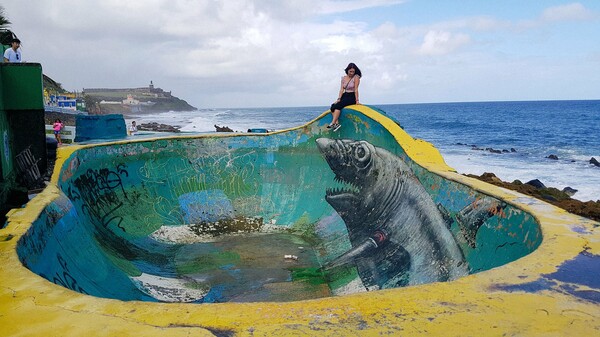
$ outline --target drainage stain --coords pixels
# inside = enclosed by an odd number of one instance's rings
[[[588,301],[596,303],[600,303],[600,279],[597,274],[600,269],[600,255],[595,255],[583,250],[579,255],[572,259],[564,262],[555,273],[545,274],[537,280],[527,283],[511,285],[496,285],[491,289],[511,292],[520,291],[534,293],[545,290],[552,290],[569,294],[575,297]],[[581,289],[582,286],[593,289]]]
[[[595,255],[583,250],[579,255],[572,259],[566,261],[559,267],[557,271],[551,274],[544,275],[545,278],[557,280],[563,282],[581,285],[600,290],[600,277],[598,277],[600,269],[600,255]]]

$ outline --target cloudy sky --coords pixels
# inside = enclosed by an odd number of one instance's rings
[[[108,0],[1,0],[5,15],[12,23],[10,27],[22,41],[23,59],[41,63],[45,73],[70,90],[98,87],[145,87],[150,81],[199,108],[236,107],[325,106],[335,99],[343,69],[350,62],[354,62],[362,69],[361,102],[366,104],[514,100],[581,99],[600,99],[600,0],[572,2],[568,1],[391,0]]]

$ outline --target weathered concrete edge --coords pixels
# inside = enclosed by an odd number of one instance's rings
[[[107,335],[181,335],[191,333],[202,335],[294,335],[299,334],[333,336],[351,332],[362,336],[396,333],[404,335],[471,335],[511,333],[533,335],[561,332],[573,335],[588,334],[600,331],[600,305],[579,299],[559,290],[557,286],[535,291],[508,291],[509,286],[521,285],[543,279],[545,275],[555,272],[567,261],[575,258],[583,251],[596,255],[600,255],[600,236],[598,223],[573,215],[541,201],[457,174],[445,164],[439,152],[429,143],[413,139],[392,120],[364,106],[350,107],[378,122],[393,134],[409,156],[422,166],[435,173],[506,201],[534,215],[541,225],[545,240],[536,251],[510,264],[455,281],[316,300],[284,303],[217,304],[197,305],[126,302],[81,295],[46,281],[22,266],[16,254],[16,243],[47,204],[58,195],[56,180],[61,166],[70,155],[80,148],[102,144],[83,145],[61,148],[51,185],[28,204],[26,208],[12,211],[9,215],[9,227],[0,230],[0,330],[7,335],[46,335],[59,332],[64,335],[90,334],[97,331]],[[325,117],[325,113],[308,124]]]

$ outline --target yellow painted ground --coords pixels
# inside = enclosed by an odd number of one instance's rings
[[[21,265],[16,253],[17,242],[45,206],[57,196],[56,171],[53,178],[54,182],[23,209],[13,210],[9,216],[9,225],[0,231],[0,336],[287,336],[401,336],[424,335],[463,336],[600,336],[600,290],[576,283],[567,284],[547,276],[558,271],[564,263],[584,253],[598,260],[600,253],[600,228],[598,223],[565,212],[546,203],[457,174],[445,164],[439,152],[428,143],[414,140],[392,121],[368,108],[359,106],[353,108],[386,126],[415,161],[435,173],[470,186],[487,194],[498,197],[533,214],[542,226],[544,241],[535,252],[507,265],[450,282],[394,289],[307,301],[279,303],[217,304],[181,304],[138,302],[126,302],[83,295],[53,284],[33,273]],[[58,168],[77,145],[59,150]],[[578,291],[596,295],[595,301],[570,295]],[[588,270],[593,273],[600,277],[600,270]]]

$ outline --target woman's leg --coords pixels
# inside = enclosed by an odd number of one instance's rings
[[[339,123],[338,122],[338,120],[341,113],[341,110],[339,109],[335,109],[332,114],[332,120],[331,125]]]
[[[61,143],[62,145],[60,133],[57,133],[56,136],[59,146]]]
[[[356,104],[354,93],[344,93],[342,96],[341,100],[333,107],[334,109],[332,113],[333,116],[331,125],[335,124],[339,124],[339,119],[341,112],[342,109],[347,106],[354,104]]]

